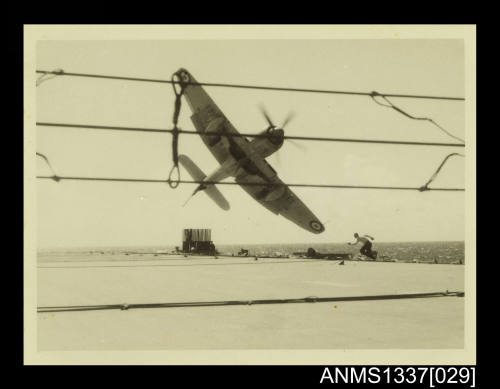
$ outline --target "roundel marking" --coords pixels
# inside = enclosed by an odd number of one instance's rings
[[[181,77],[182,81],[187,82],[191,81],[190,80],[189,74],[185,71],[182,71],[181,73]]]
[[[311,228],[316,231],[322,231],[324,228],[322,224],[320,222],[316,221],[312,221],[309,223]]]

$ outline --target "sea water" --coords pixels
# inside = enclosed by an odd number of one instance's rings
[[[378,251],[378,260],[388,259],[399,262],[465,263],[465,243],[462,241],[440,242],[378,242],[374,241],[372,249]],[[135,259],[151,259],[151,255],[158,255],[175,251],[175,245],[166,245],[164,246],[139,246],[117,247],[94,247],[72,248],[42,249],[38,251],[38,261],[42,262],[56,260],[77,261],[83,258],[99,260],[101,255],[114,255],[116,259],[133,255]],[[350,246],[345,243],[300,243],[252,244],[219,244],[215,243],[219,253],[229,255],[237,255],[242,248],[248,250],[250,256],[290,256],[298,252],[306,252],[309,247],[320,253],[345,253],[357,255],[362,245]]]

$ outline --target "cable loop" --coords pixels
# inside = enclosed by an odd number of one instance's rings
[[[59,182],[61,178],[56,174],[49,161],[47,157],[44,155],[38,152],[36,152],[36,155],[44,159],[44,160],[52,172],[53,174],[54,175],[50,178],[52,179],[56,182]]]
[[[184,92],[186,85],[183,81],[180,75],[176,71],[172,76],[171,80],[173,89],[175,96],[174,108],[173,121],[174,126],[172,130],[172,151],[173,165],[170,171],[168,182],[169,186],[174,189],[178,187],[181,178],[180,175],[180,171],[178,165],[178,139],[180,131],[177,125],[182,103],[181,98]],[[177,178],[174,182],[171,178],[174,170],[177,170]],[[180,87],[179,91],[176,87],[177,83]],[[178,81],[175,80],[176,77]]]
[[[59,75],[65,74],[63,69],[55,69],[54,71],[48,72],[43,72],[43,73],[36,81],[36,86],[38,86],[43,82],[47,80],[51,79]]]
[[[466,141],[452,134],[435,122],[432,118],[422,117],[417,117],[410,114],[406,112],[400,108],[394,105],[386,96],[375,91],[370,92],[370,96],[377,104],[385,107],[392,108],[403,115],[413,120],[423,120],[431,122],[433,124],[446,134],[451,137],[464,143]],[[380,97],[386,101],[387,105],[377,100],[376,97]]]
[[[184,87],[185,87],[181,80],[179,74],[178,76],[177,72],[173,74],[171,78],[171,82],[174,92],[175,96],[181,96],[183,93]],[[180,88],[179,92],[176,88],[177,83],[180,87]],[[175,80],[176,77],[179,80]]]
[[[426,183],[422,186],[419,189],[420,192],[432,190],[428,187],[432,181],[436,178],[438,174],[448,159],[453,156],[458,156],[465,157],[465,155],[458,153],[452,153],[448,155],[447,155],[437,169]]]
[[[180,183],[180,171],[178,165],[176,165],[174,164],[171,169],[169,175],[167,182],[170,187],[170,188],[174,189],[178,187]],[[177,172],[177,178],[174,180],[172,180],[172,175],[174,171],[175,169]]]
[[[377,97],[381,97],[387,100],[384,95],[381,94],[375,91],[372,91],[370,94],[370,96],[374,101],[376,103],[383,106],[388,107],[393,107],[393,105],[391,103],[390,105],[379,102],[376,98]]]

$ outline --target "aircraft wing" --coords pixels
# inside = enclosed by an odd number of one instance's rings
[[[272,183],[259,175],[247,174],[244,173],[236,177],[236,182],[251,196],[262,205],[273,213],[281,215],[301,227],[313,233],[318,234],[326,230],[321,223],[303,202],[296,196],[288,186],[286,186],[276,175]],[[244,185],[249,182],[252,185]]]
[[[316,234],[323,232],[325,228],[321,223],[307,207],[279,178],[275,170],[269,165],[265,159],[253,153],[249,142],[244,136],[226,136],[214,133],[225,133],[239,135],[239,133],[202,87],[187,70],[181,69],[176,73],[179,78],[187,83],[184,90],[184,96],[188,103],[192,112],[191,120],[206,146],[221,165],[231,156],[242,168],[236,175],[236,182],[240,184],[245,191],[266,208],[275,214],[279,214],[305,229]],[[244,185],[248,182],[252,185]]]
[[[211,133],[220,132],[236,135],[240,134],[211,98],[197,82],[193,76],[185,69],[180,69],[177,73],[181,79],[189,82],[184,89],[184,96],[190,107],[192,114],[191,119],[196,129],[207,147],[220,164],[224,163],[230,155],[236,160],[244,160],[248,161],[247,165],[254,173],[271,180],[276,176],[276,172],[270,166],[263,158],[253,158],[250,143],[245,136],[230,136],[211,135]]]
[[[239,135],[238,132],[211,98],[205,91],[201,85],[198,85],[196,80],[186,69],[181,69],[176,73],[180,79],[190,83],[185,86],[184,92],[184,96],[190,107],[192,114],[191,119],[196,129],[199,133],[204,143],[221,165],[231,155],[237,160],[244,158],[250,153],[250,143],[244,136],[231,136],[226,137],[218,135],[211,135],[211,133],[220,132],[231,133],[235,135]]]

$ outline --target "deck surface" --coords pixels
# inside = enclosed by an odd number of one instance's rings
[[[439,297],[414,299],[209,307],[195,307],[38,313],[38,350],[44,350],[270,349],[393,349],[464,348],[464,297]],[[302,298],[310,296],[331,297],[457,291],[464,291],[464,266],[437,264],[347,262],[298,259],[274,259],[191,257],[157,255],[102,255],[89,257],[44,259],[38,263],[38,307],[103,304],[148,303]]]

